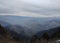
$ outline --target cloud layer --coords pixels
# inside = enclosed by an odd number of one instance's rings
[[[11,15],[24,16],[37,17],[58,17],[59,16],[60,18],[60,0],[0,0],[0,15]]]

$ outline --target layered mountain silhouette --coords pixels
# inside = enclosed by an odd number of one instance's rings
[[[31,42],[29,43],[33,43],[35,39],[38,43],[39,39],[41,41],[52,39],[57,37],[60,38],[60,27],[53,28],[51,29],[38,32],[36,32],[38,33],[29,38],[28,36],[21,33],[18,33],[15,31],[10,30],[10,31],[6,29],[0,24],[0,43],[1,41],[5,43],[10,43],[8,42],[12,43],[10,42],[16,43],[14,42],[19,43],[20,42],[23,43],[25,40],[27,43]],[[44,40],[41,40],[42,39]],[[23,42],[21,42],[21,41],[22,41]],[[47,40],[47,42],[48,42],[48,41]]]
[[[4,28],[5,26],[7,30],[7,27],[9,31],[10,30],[14,31],[18,33],[23,33],[29,36],[33,35],[37,33],[39,31],[47,30],[53,28],[60,26],[60,22],[59,18],[39,18],[27,17],[15,16],[7,16],[9,15],[2,16],[1,14],[0,19],[0,23]]]
[[[60,38],[60,27],[52,28],[48,30],[40,31],[38,33],[37,32],[35,36],[39,38],[42,38],[42,36],[44,36],[44,34],[46,34],[46,32],[50,38],[56,36],[56,34],[58,34],[57,37],[58,37],[58,35],[59,35]],[[58,34],[59,33],[59,34]]]
[[[40,40],[42,38],[48,40],[48,39],[55,38],[55,37],[60,37],[59,33],[60,34],[60,20],[56,18],[31,18],[31,17],[19,17],[19,16],[0,16],[0,23],[1,25],[0,25],[0,29],[2,28],[3,32],[0,30],[0,34],[3,35],[4,38],[4,34],[8,36],[11,38],[12,37],[12,40],[18,40],[21,41],[21,40],[25,40],[26,39],[26,42],[28,40],[31,41],[31,40],[39,39]],[[7,32],[7,34],[6,33]],[[8,34],[8,35],[7,34]],[[10,36],[9,35],[10,35]]]

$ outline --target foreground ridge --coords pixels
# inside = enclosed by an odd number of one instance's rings
[[[59,40],[60,38],[60,27],[58,27],[50,29],[50,31],[46,30],[48,31],[44,32],[45,33],[41,36],[43,37],[38,37],[36,34],[34,35],[30,38],[20,39],[16,37],[18,36],[13,36],[11,35],[13,34],[6,29],[0,24],[0,43],[46,43],[50,42],[51,43],[55,40]],[[52,31],[54,31],[54,32],[53,33],[50,37],[48,33],[52,33]],[[12,33],[14,34],[18,35],[16,33]],[[55,31],[53,30],[55,30],[57,31]]]

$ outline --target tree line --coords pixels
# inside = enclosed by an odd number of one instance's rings
[[[13,31],[14,36],[13,34],[12,39],[16,40],[17,41],[19,42],[17,43],[48,43],[48,41],[54,38],[59,37],[60,39],[60,31],[59,29],[58,31],[54,33],[51,37],[49,37],[48,32],[46,32],[41,36],[43,37],[39,38],[35,35],[34,35],[30,38],[20,39],[15,31],[14,33]],[[8,32],[8,31],[4,29],[4,28],[0,23],[0,35],[1,35],[5,36]],[[59,28],[60,29],[60,26]],[[11,34],[12,36],[12,33]],[[9,34],[8,33],[8,35],[9,35]],[[57,29],[58,29],[58,28],[57,28]]]

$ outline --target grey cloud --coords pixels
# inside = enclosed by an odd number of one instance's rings
[[[22,9],[18,7],[21,7],[18,4],[16,4],[16,0],[0,0],[0,13],[9,13],[10,14],[10,13],[17,13],[19,11],[19,9]],[[18,2],[17,3],[18,3]]]
[[[35,5],[36,4],[26,3],[22,1],[19,1],[19,0],[0,0],[0,15],[1,13],[7,13],[8,14],[18,13],[22,11],[26,11],[26,12],[32,12],[32,13],[43,14],[43,15],[54,15],[54,14],[60,14],[59,12],[60,12],[60,0],[48,0],[48,1],[50,1],[50,3],[46,3],[47,2],[47,0],[46,1],[45,3],[42,2],[43,4],[38,4],[38,5],[37,4]],[[39,0],[40,2],[41,0]],[[27,0],[26,0],[27,1]],[[43,0],[44,1],[44,0]],[[46,3],[46,4],[45,3]]]
[[[51,9],[47,8],[40,8],[34,7],[30,9],[28,8],[23,8],[23,12],[24,11],[35,13],[47,15],[50,15],[55,13],[59,13],[60,11],[60,9],[53,9],[49,8]]]
[[[0,13],[13,13],[15,12],[11,9],[0,7]]]

